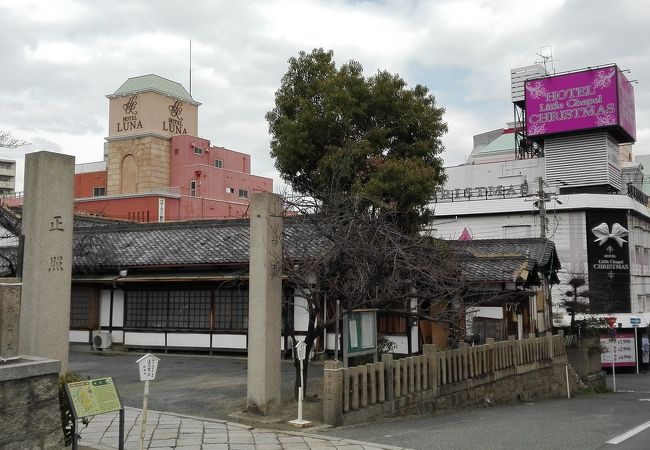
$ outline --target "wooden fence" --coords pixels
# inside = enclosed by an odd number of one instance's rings
[[[324,422],[336,425],[340,424],[344,415],[369,408],[376,407],[405,397],[421,394],[435,399],[439,390],[445,386],[474,379],[483,378],[508,370],[516,372],[519,368],[565,356],[564,336],[548,334],[542,337],[531,336],[527,339],[495,342],[489,338],[486,345],[471,347],[462,344],[459,349],[447,351],[437,351],[434,345],[424,345],[424,355],[393,359],[393,355],[382,355],[382,361],[350,368],[342,368],[340,362],[330,361],[326,363],[324,386],[325,390],[324,411]]]

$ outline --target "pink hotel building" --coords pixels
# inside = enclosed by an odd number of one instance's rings
[[[75,176],[75,212],[143,222],[159,222],[181,220],[242,217],[247,211],[250,194],[262,191],[273,191],[272,179],[251,174],[250,155],[211,145],[209,140],[198,137],[198,103],[180,84],[152,74],[128,79],[114,93],[109,95],[109,127],[104,161],[77,165]]]

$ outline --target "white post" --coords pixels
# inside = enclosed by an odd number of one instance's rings
[[[637,331],[637,325],[635,325],[634,328],[634,347],[635,351],[636,367],[636,373],[638,376],[639,372],[639,357],[638,350]]]
[[[304,427],[311,426],[311,422],[303,420],[303,411],[304,389],[304,359],[307,357],[306,352],[306,345],[304,341],[299,341],[295,348],[296,356],[300,363],[300,384],[298,392],[298,418],[294,420],[289,421],[289,423],[300,428]]]
[[[144,444],[145,436],[148,407],[149,385],[149,381],[155,379],[159,358],[151,354],[147,354],[136,361],[139,367],[140,381],[144,381],[144,391],[143,402],[142,417],[140,435],[140,449],[145,450],[145,442]]]
[[[303,421],[303,411],[304,389],[304,365],[303,360],[300,360],[300,379],[298,411],[298,421],[301,422]]]
[[[140,436],[140,449],[143,450],[145,449],[145,436],[147,416],[148,407],[149,385],[149,380],[144,381],[144,392],[143,403],[142,418]]]
[[[616,392],[616,387],[615,368],[616,356],[617,336],[614,340],[614,347],[612,365],[613,385],[613,391]]]

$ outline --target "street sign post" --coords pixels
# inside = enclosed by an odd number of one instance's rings
[[[638,317],[631,317],[629,320],[634,329],[634,346],[635,350],[636,368],[636,373],[638,376],[639,372],[638,342],[637,329],[638,327],[641,323],[641,319]]]
[[[300,363],[300,383],[298,397],[298,418],[289,422],[293,425],[301,428],[306,427],[311,425],[310,421],[303,420],[303,411],[304,389],[304,361],[306,357],[306,344],[303,340],[299,341],[295,347],[296,355]]]
[[[140,381],[144,381],[144,388],[143,405],[141,426],[140,439],[140,449],[142,450],[146,447],[144,443],[148,408],[149,385],[149,381],[155,379],[159,360],[156,356],[148,353],[136,361],[139,367]]]
[[[606,317],[605,320],[607,321],[609,328],[609,332],[610,342],[613,342],[613,350],[612,369],[613,391],[616,392],[616,384],[615,369],[616,353],[617,339],[617,335],[615,327],[616,323],[616,317]]]

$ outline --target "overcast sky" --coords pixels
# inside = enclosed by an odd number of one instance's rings
[[[514,118],[510,98],[510,69],[535,63],[542,48],[552,46],[556,72],[610,63],[632,71],[627,77],[636,81],[637,154],[650,153],[650,4],[647,0],[437,1],[357,1],[353,0],[267,1],[136,1],[0,0],[0,128],[33,144],[17,150],[0,150],[0,157],[18,160],[18,190],[22,189],[23,154],[43,149],[75,155],[77,163],[101,161],[108,124],[108,101],[104,96],[113,92],[129,77],[153,73],[189,85],[189,41],[192,37],[192,97],[203,103],[199,111],[199,134],[217,145],[252,154],[252,172],[280,181],[269,154],[269,136],[264,114],[273,107],[274,94],[292,56],[316,47],[333,50],[339,64],[353,58],[363,64],[366,76],[383,69],[400,74],[410,86],[423,83],[433,92],[439,105],[445,107],[449,131],[444,140],[446,165],[461,164],[472,149],[472,135],[502,127]]]

